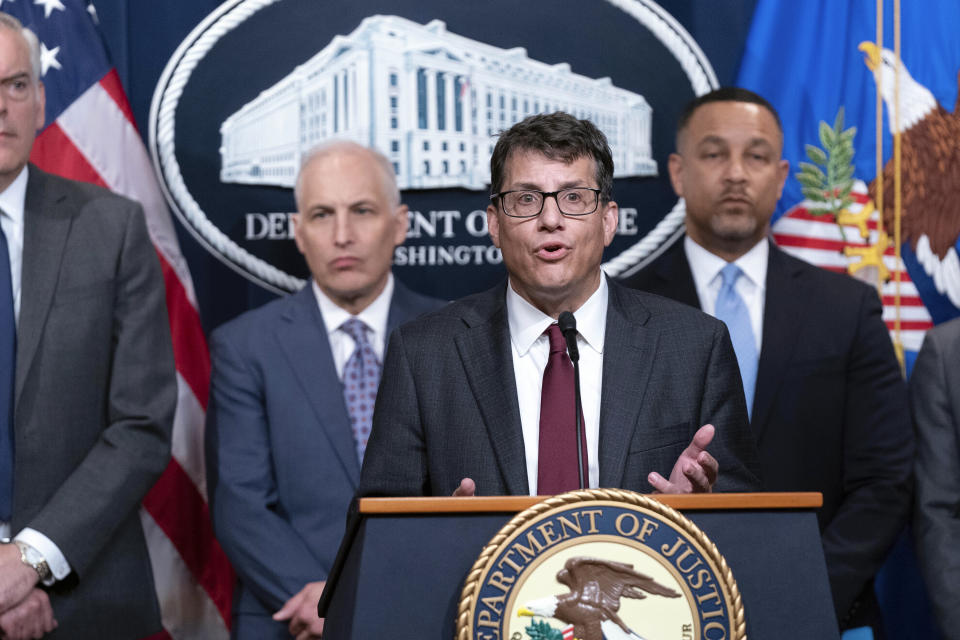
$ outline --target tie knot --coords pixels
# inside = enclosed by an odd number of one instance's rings
[[[340,326],[340,329],[346,333],[358,344],[366,344],[367,340],[366,333],[369,328],[363,321],[355,317],[351,317]]]
[[[566,343],[563,335],[558,325],[556,324],[551,324],[545,332],[549,339],[550,353],[566,352]]]
[[[743,273],[740,267],[734,263],[728,263],[720,272],[722,279],[722,283],[723,287],[728,287],[732,288],[735,284],[737,280]]]

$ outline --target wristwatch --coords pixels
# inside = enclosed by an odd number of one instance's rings
[[[46,583],[52,579],[52,572],[46,560],[41,553],[30,545],[19,540],[2,539],[0,543],[7,544],[11,542],[17,546],[20,552],[20,558],[22,563],[30,567],[37,572],[41,583]]]

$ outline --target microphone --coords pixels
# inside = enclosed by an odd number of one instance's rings
[[[576,321],[574,315],[568,311],[563,311],[558,318],[558,325],[565,338],[570,359],[573,363],[577,363],[579,359],[579,354],[577,342],[577,336]]]
[[[582,407],[579,366],[579,352],[577,342],[577,333],[575,316],[569,311],[559,313],[558,320],[558,325],[564,336],[567,346],[568,354],[573,364],[574,369],[575,395],[575,426],[577,449],[578,475],[579,485],[580,490],[587,488],[584,481],[583,460],[583,426],[581,421]]]

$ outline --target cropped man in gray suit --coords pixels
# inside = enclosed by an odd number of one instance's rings
[[[207,427],[207,468],[213,521],[216,533],[240,577],[233,610],[233,637],[255,640],[319,637],[324,623],[317,615],[317,603],[343,534],[347,509],[357,487],[377,381],[364,378],[364,372],[377,376],[386,336],[394,327],[440,305],[440,301],[411,292],[390,273],[393,248],[405,241],[408,208],[401,204],[392,165],[383,155],[350,142],[332,142],[314,149],[305,159],[296,182],[295,240],[311,271],[311,282],[296,293],[246,313],[216,330],[211,337],[213,376]]]
[[[914,517],[914,532],[918,557],[937,620],[944,637],[953,637],[960,628],[960,489],[960,364],[960,317],[936,327],[928,332],[914,366],[909,385],[912,411],[917,440],[915,467],[916,495]]]
[[[137,510],[141,500],[168,463],[170,433],[176,399],[176,381],[161,272],[139,205],[101,189],[49,175],[27,163],[35,134],[44,122],[44,98],[37,38],[6,14],[0,14],[0,245],[0,353],[2,373],[0,412],[0,533],[15,540],[0,545],[0,636],[8,640],[41,637],[79,639],[138,639],[162,631],[150,564]]]
[[[509,280],[488,291],[468,297],[400,328],[391,338],[360,485],[361,495],[484,495],[556,493],[578,487],[572,372],[556,323],[563,310],[575,313],[581,366],[584,485],[670,492],[755,489],[758,485],[743,393],[730,340],[722,323],[677,303],[626,289],[604,277],[600,268],[603,251],[615,234],[619,210],[611,198],[613,163],[605,137],[592,123],[561,113],[531,116],[502,134],[491,157],[492,196],[486,217],[493,242],[502,252]],[[557,420],[555,408],[569,417]],[[554,385],[558,370],[564,384]]]

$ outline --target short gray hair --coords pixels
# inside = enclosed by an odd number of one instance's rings
[[[301,180],[305,167],[317,158],[341,152],[364,152],[370,154],[380,169],[382,175],[385,194],[393,207],[400,206],[400,195],[393,164],[386,156],[377,150],[348,140],[336,139],[322,142],[308,150],[302,158],[294,187],[294,197],[298,207],[302,190]]]
[[[28,47],[32,77],[35,82],[41,80],[41,58],[40,43],[38,38],[34,32],[28,28],[24,27],[18,19],[4,12],[0,12],[0,28],[5,28],[21,35],[24,39]]]

